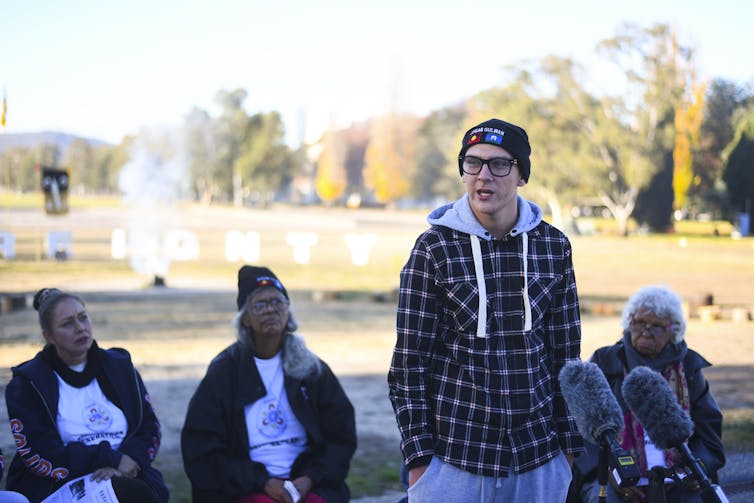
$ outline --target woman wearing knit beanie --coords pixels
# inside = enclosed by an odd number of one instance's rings
[[[354,409],[336,377],[327,365],[308,349],[300,336],[295,334],[298,326],[291,310],[288,292],[274,273],[265,267],[243,266],[238,273],[237,313],[234,320],[237,340],[212,360],[189,405],[181,437],[184,467],[191,482],[194,503],[211,502],[264,503],[276,502],[345,503],[351,497],[345,481],[356,444],[356,434]]]

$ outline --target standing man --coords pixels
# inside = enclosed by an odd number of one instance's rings
[[[570,462],[584,448],[575,424],[566,409],[557,378],[563,364],[580,356],[580,315],[569,240],[564,234],[542,220],[542,209],[518,195],[518,188],[529,182],[531,150],[526,132],[521,127],[493,118],[470,129],[463,138],[458,159],[460,175],[468,193],[458,200],[435,210],[427,217],[431,227],[419,236],[402,271],[397,316],[397,340],[388,377],[390,396],[402,437],[401,447],[409,474],[409,500],[413,503],[444,501],[471,502],[565,502],[571,477]]]

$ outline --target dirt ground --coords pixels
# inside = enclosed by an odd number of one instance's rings
[[[120,346],[128,349],[146,381],[163,426],[163,445],[158,457],[160,469],[172,471],[175,477],[182,477],[179,436],[188,400],[212,357],[233,340],[231,321],[235,306],[235,292],[228,290],[166,287],[137,290],[86,292],[82,294],[93,320],[95,336],[102,347]],[[386,374],[394,341],[395,306],[391,300],[362,297],[344,301],[330,300],[316,292],[292,292],[292,307],[308,345],[334,369],[355,406],[360,446],[355,458],[372,458],[378,451],[384,459],[399,460],[399,436],[387,394]],[[751,323],[718,322],[713,326],[691,320],[688,332],[689,343],[716,365],[708,373],[715,396],[723,409],[754,408],[754,389],[748,385],[754,377],[754,342]],[[4,403],[4,386],[10,376],[9,367],[34,356],[41,346],[35,310],[29,308],[0,315],[0,382],[3,388],[0,400],[0,424],[7,424],[7,413]],[[583,358],[587,358],[596,347],[610,343],[618,337],[618,319],[614,316],[584,318]],[[12,440],[7,428],[0,428],[0,444],[9,459],[13,451]]]

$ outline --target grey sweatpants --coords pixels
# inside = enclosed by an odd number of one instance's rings
[[[433,503],[442,502],[465,503],[528,503],[565,503],[571,478],[571,470],[564,454],[562,453],[550,462],[533,470],[519,474],[510,474],[506,477],[488,477],[467,472],[434,457],[424,473],[415,484],[408,489],[409,503]]]

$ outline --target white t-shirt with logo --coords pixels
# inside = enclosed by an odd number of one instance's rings
[[[58,413],[56,418],[58,430],[64,443],[81,442],[87,445],[96,445],[103,441],[108,441],[113,449],[117,449],[126,435],[128,427],[126,418],[122,411],[104,395],[96,379],[92,380],[87,386],[80,388],[69,385],[56,373],[59,385]]]
[[[263,463],[272,477],[289,478],[291,465],[300,454],[305,451],[307,444],[306,432],[303,426],[292,412],[285,389],[281,357],[278,353],[275,357],[268,359],[254,358],[267,392],[265,396],[245,407],[245,416],[249,442],[249,454],[252,461]]]

